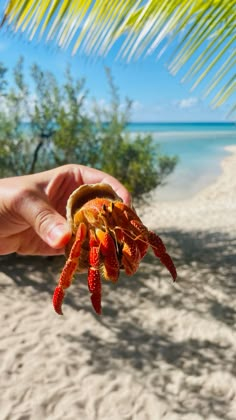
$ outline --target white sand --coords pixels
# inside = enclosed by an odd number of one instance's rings
[[[68,291],[64,308],[64,317],[56,316],[51,305],[51,295],[64,260],[60,258],[53,260],[37,258],[5,257],[0,258],[0,312],[1,322],[0,345],[0,420],[39,420],[43,419],[58,420],[132,420],[181,420],[218,419],[235,420],[236,416],[236,240],[236,147],[230,147],[232,154],[223,161],[223,173],[216,182],[192,199],[180,202],[156,203],[143,211],[143,219],[146,224],[160,233],[176,263],[179,275],[178,283],[173,285],[168,274],[153,257],[151,253],[146,256],[134,278],[121,277],[117,285],[104,284],[103,317],[98,317],[92,312],[85,276],[81,276]]]

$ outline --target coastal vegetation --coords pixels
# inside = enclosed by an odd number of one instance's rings
[[[109,69],[105,69],[110,92],[110,104],[105,106],[91,100],[87,91],[84,79],[74,79],[68,66],[65,71],[63,83],[59,83],[54,75],[50,72],[42,70],[38,64],[34,64],[30,70],[30,79],[25,77],[24,61],[21,56],[13,69],[14,83],[10,85],[7,78],[7,67],[0,63],[0,176],[6,176],[28,174],[68,163],[77,163],[98,168],[116,177],[126,186],[136,199],[140,199],[144,195],[165,182],[166,178],[173,170],[177,162],[177,157],[163,155],[150,135],[132,134],[127,131],[126,127],[131,115],[132,107],[132,100],[126,99],[125,104],[121,103],[118,89],[115,84]]]

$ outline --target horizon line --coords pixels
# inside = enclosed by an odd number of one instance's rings
[[[129,121],[128,120],[127,124],[225,124],[236,125],[236,122],[234,121],[131,121],[133,120]],[[109,121],[105,122],[106,123]]]

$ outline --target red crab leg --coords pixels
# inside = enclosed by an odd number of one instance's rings
[[[103,274],[106,280],[110,280],[114,282],[118,281],[119,273],[119,262],[117,256],[117,251],[114,240],[111,235],[107,232],[105,232],[100,229],[96,229],[96,235],[99,241],[100,245],[100,250],[103,257],[104,264],[103,265]]]
[[[148,231],[146,227],[142,224],[142,222],[136,219],[134,219],[130,221],[131,226],[132,225],[134,231],[133,233],[138,236],[136,236],[135,240],[139,249],[140,253],[140,260],[143,258],[147,251],[149,244],[147,243],[148,241],[144,238],[147,238]]]
[[[88,270],[88,287],[91,294],[91,301],[94,309],[97,314],[101,314],[101,282],[99,268],[100,268],[99,253],[99,243],[97,239],[93,236],[91,234],[89,244],[90,249],[89,254],[89,262],[90,266]]]
[[[134,235],[136,230],[137,235],[136,239],[135,239],[140,252],[140,258],[141,260],[146,253],[148,244],[150,245],[156,257],[158,257],[163,264],[168,270],[172,276],[175,282],[177,275],[176,269],[173,262],[171,258],[167,252],[163,242],[160,237],[153,232],[152,231],[148,231],[146,227],[142,223],[142,222],[137,219],[133,219],[129,221],[135,230],[132,231]]]
[[[74,272],[76,271],[78,264],[78,259],[80,255],[81,246],[86,236],[87,230],[85,223],[81,223],[78,228],[75,240],[70,251],[69,256],[63,269],[59,280],[58,285],[55,289],[53,296],[53,305],[56,312],[61,315],[63,314],[61,308],[64,297],[64,289],[68,288],[71,284]]]
[[[168,270],[172,276],[174,281],[176,280],[177,276],[177,274],[175,266],[171,258],[167,252],[163,242],[160,237],[153,232],[152,231],[148,231],[148,241],[155,255],[159,258],[162,263]]]
[[[88,287],[91,294],[91,301],[94,309],[97,314],[101,315],[101,299],[102,291],[100,273],[100,255],[102,256],[103,262],[103,273],[105,278],[113,281],[117,281],[119,274],[119,265],[117,257],[117,252],[115,246],[114,241],[108,232],[105,232],[99,229],[96,229],[96,237],[91,233],[89,245],[90,246],[89,257],[89,262],[90,266],[88,272]]]

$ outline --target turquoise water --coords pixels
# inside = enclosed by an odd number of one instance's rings
[[[150,133],[154,139],[160,146],[162,152],[171,155],[178,155],[179,161],[174,173],[169,177],[167,186],[159,190],[159,195],[161,199],[173,200],[189,198],[206,186],[215,181],[221,170],[220,162],[228,153],[223,149],[229,145],[236,145],[236,124],[232,123],[134,123],[128,124],[128,131],[136,133]]]
[[[158,189],[158,194],[161,199],[172,200],[189,198],[206,186],[215,181],[221,170],[220,163],[227,154],[224,148],[229,145],[236,145],[236,123],[128,123],[127,130],[132,133],[138,133],[151,134],[155,142],[160,145],[161,152],[170,155],[177,155],[179,158],[179,162],[174,172],[167,180],[167,186]],[[26,122],[23,127],[27,131],[29,128]]]
[[[134,132],[186,132],[191,131],[200,132],[205,131],[209,132],[216,131],[232,131],[236,132],[236,124],[233,122],[224,123],[226,122],[214,122],[210,123],[204,122],[193,122],[177,123],[179,122],[173,123],[161,123],[153,122],[149,123],[143,122],[132,122],[128,124],[128,130]]]

